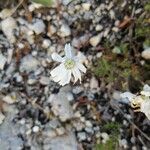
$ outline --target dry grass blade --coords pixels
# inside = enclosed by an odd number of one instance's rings
[[[116,105],[116,104],[112,105],[116,107],[116,109],[118,109],[120,113],[128,120],[130,124],[132,124],[134,128],[138,130],[143,136],[144,137],[149,141],[150,141],[150,137],[146,136],[148,135],[146,134],[141,130],[139,128],[135,123],[125,116],[124,116],[124,112],[119,108],[120,107]]]

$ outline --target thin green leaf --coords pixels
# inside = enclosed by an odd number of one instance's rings
[[[47,7],[50,7],[52,5],[53,1],[54,0],[30,0],[33,2],[41,4]]]

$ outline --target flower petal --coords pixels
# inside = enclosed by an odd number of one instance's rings
[[[70,59],[72,58],[72,48],[70,44],[71,43],[65,45],[65,49],[64,49],[66,57]]]
[[[61,74],[62,73],[62,69],[64,66],[64,64],[60,64],[60,65],[53,69],[50,73],[52,77],[54,77]]]
[[[79,79],[81,83],[81,74],[78,68],[76,66],[72,71],[73,74],[75,79],[74,83]]]
[[[66,72],[68,73],[64,76],[64,78],[58,83],[63,86],[69,83],[71,78],[71,70],[67,70]]]
[[[78,62],[76,64],[79,69],[80,70],[85,73],[86,73],[86,69],[84,65]]]
[[[59,62],[63,62],[63,58],[59,55],[57,53],[53,53],[51,56],[53,60]]]

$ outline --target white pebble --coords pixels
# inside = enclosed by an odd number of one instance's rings
[[[95,77],[92,77],[91,81],[90,79],[90,88],[93,89],[97,89],[98,87],[98,82]]]
[[[79,139],[79,141],[87,140],[86,139],[86,133],[84,132],[79,132],[77,135]]]
[[[150,59],[150,47],[148,48],[147,48],[141,53],[143,54],[141,54],[144,59]]]
[[[16,39],[14,35],[14,29],[18,28],[17,27],[17,25],[15,19],[11,17],[10,17],[8,18],[7,18],[1,21],[1,24],[2,30],[5,35],[9,41],[11,43],[15,43]]]
[[[32,85],[36,83],[38,81],[35,79],[28,79],[27,83],[30,85]]]
[[[95,47],[98,45],[102,38],[102,34],[98,34],[98,35],[91,37],[89,41],[92,46]]]
[[[2,124],[5,118],[5,117],[0,111],[0,126]]]
[[[51,42],[50,40],[46,39],[45,39],[42,44],[42,47],[46,49],[47,48],[50,46]]]
[[[16,102],[17,100],[15,96],[12,96],[8,95],[4,97],[3,96],[2,100],[7,103],[10,104],[12,104]]]
[[[0,13],[0,18],[4,19],[10,16],[11,16],[11,15],[13,11],[13,9],[3,9]]]
[[[35,71],[39,65],[40,64],[38,60],[30,55],[26,55],[28,56],[23,57],[21,61],[20,67],[20,71],[22,72],[26,71],[27,72]]]
[[[63,24],[60,29],[60,36],[62,37],[66,37],[70,35],[71,33],[70,27],[66,24]]]
[[[82,6],[85,11],[89,11],[91,6],[91,4],[89,3],[83,3]]]
[[[95,27],[96,31],[101,31],[103,28],[103,26],[99,24]]]
[[[7,62],[6,56],[5,58],[1,53],[0,55],[0,70],[3,70],[6,62]]]
[[[29,28],[34,31],[37,35],[43,33],[45,30],[45,25],[43,21],[39,19],[37,19],[35,23],[33,25],[29,25]]]
[[[56,133],[59,135],[63,135],[65,133],[65,129],[62,127],[58,128],[56,128]]]
[[[93,126],[91,122],[87,120],[85,123],[87,127],[92,127]]]
[[[107,133],[103,132],[102,134],[101,132],[101,137],[103,138],[102,143],[106,143],[109,139],[109,135]]]
[[[43,76],[42,75],[39,81],[42,85],[48,85],[50,81],[49,77]]]
[[[67,97],[68,101],[73,101],[74,99],[73,94],[71,93],[67,93]]]
[[[35,126],[32,128],[33,132],[37,133],[38,131],[39,133],[39,126]]]

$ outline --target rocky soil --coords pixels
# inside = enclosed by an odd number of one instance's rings
[[[150,43],[149,39],[150,33],[149,26],[150,24],[149,17],[148,0],[130,0],[126,1],[120,0],[75,0],[71,1],[63,0],[50,8],[45,7],[37,8],[30,2],[23,2],[16,8],[17,4],[6,5],[0,3],[0,101],[0,150],[98,150],[118,150],[122,149],[137,150],[146,150],[150,149],[150,122],[142,113],[134,112],[127,100],[120,97],[120,93],[124,91],[129,91],[133,93],[138,93],[144,84],[150,84]],[[80,55],[88,71],[82,78],[82,83],[70,84],[64,87],[60,86],[51,80],[50,75],[50,70],[54,68],[57,64],[52,61],[51,55],[54,51],[64,56],[64,44],[71,43],[76,53]],[[143,17],[145,21],[139,22]]]

